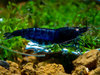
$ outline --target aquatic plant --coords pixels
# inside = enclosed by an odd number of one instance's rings
[[[99,5],[94,2],[91,2],[88,4],[79,0],[76,1],[72,0],[60,1],[62,0],[57,1],[49,0],[42,0],[44,1],[39,0],[37,1],[30,1],[25,4],[21,6],[22,5],[16,5],[15,3],[9,2],[9,5],[7,5],[7,8],[2,8],[0,9],[2,12],[0,15],[1,20],[0,23],[0,45],[3,45],[9,48],[10,49],[17,50],[21,52],[23,52],[23,49],[28,41],[25,40],[20,37],[13,38],[8,40],[4,40],[3,34],[7,32],[14,32],[12,31],[23,29],[36,27],[43,28],[49,28],[54,29],[62,27],[67,27],[65,26],[72,27],[83,27],[87,25],[90,27],[90,31],[89,31],[82,36],[81,39],[84,42],[80,42],[80,44],[84,44],[85,47],[84,48],[81,46],[81,50],[82,48],[84,52],[87,49],[83,49],[85,48],[94,49],[99,47],[100,43],[100,23],[100,17]],[[17,56],[21,57],[22,56],[16,55],[14,55],[14,54],[10,52],[5,49],[1,49],[0,47],[1,50],[0,53],[0,59],[13,59],[12,56]],[[56,48],[58,52],[59,50],[60,49],[56,47],[52,50],[56,51]],[[74,48],[69,48],[69,50],[74,50]]]

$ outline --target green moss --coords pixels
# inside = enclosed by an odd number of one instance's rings
[[[89,31],[82,36],[81,38],[83,41],[86,48],[95,49],[93,48],[98,48],[100,44],[100,12],[96,6],[97,5],[99,7],[95,2],[83,2],[79,0],[76,1],[72,0],[64,0],[66,1],[60,0],[55,1],[51,0],[43,0],[41,3],[41,0],[36,0],[38,1],[32,1],[26,2],[26,4],[21,7],[19,6],[21,5],[17,5],[14,3],[9,2],[9,6],[8,4],[7,8],[0,8],[0,10],[3,12],[0,15],[1,18],[3,18],[3,20],[4,21],[0,22],[0,40],[0,45],[3,45],[11,49],[22,51],[22,47],[23,49],[25,46],[24,42],[22,42],[26,40],[20,37],[15,37],[11,39],[7,40],[4,40],[3,35],[4,33],[8,32],[12,32],[16,30],[28,28],[35,27],[45,28],[49,28],[53,29],[67,26],[72,27],[78,26],[81,27],[85,27],[87,23],[88,27],[91,27]],[[10,59],[10,58],[13,54],[10,53],[5,50],[1,49],[1,50],[0,58],[5,58]],[[58,51],[57,46],[55,49],[57,49]],[[83,47],[84,46],[80,47],[83,48]],[[55,51],[57,50],[53,50]],[[81,45],[81,42],[80,43]]]

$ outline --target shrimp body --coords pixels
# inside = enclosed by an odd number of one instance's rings
[[[64,28],[53,29],[39,28],[29,28],[27,29],[17,30],[11,33],[6,33],[4,34],[6,38],[7,39],[17,36],[22,36],[20,37],[24,38],[28,40],[32,40],[30,41],[36,42],[40,44],[46,44],[46,45],[50,44],[54,44],[54,43],[58,44],[63,43],[70,40],[74,39],[80,35],[88,30],[88,27],[81,28],[77,27],[62,27]]]

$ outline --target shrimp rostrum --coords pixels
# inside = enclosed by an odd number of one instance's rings
[[[21,37],[31,41],[39,45],[45,45],[54,44],[58,44],[63,46],[63,44],[65,44],[69,42],[70,42],[75,39],[79,36],[83,34],[82,33],[86,32],[88,29],[88,27],[82,27],[84,28],[76,27],[62,27],[64,28],[53,29],[39,28],[31,28],[19,30],[17,30],[11,33],[5,33],[4,36],[6,39],[9,39],[16,36],[21,36]]]

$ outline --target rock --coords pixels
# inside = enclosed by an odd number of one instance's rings
[[[22,71],[21,69],[21,74],[24,75],[50,75],[48,74],[53,75],[69,75],[71,74],[66,74],[62,65],[53,63],[54,64],[44,63],[46,62],[41,62],[37,64],[35,68],[33,68],[33,63],[28,63],[24,66],[23,67]]]
[[[97,63],[97,67],[100,67],[100,53],[99,51]]]
[[[8,62],[10,66],[9,70],[11,73],[12,74],[17,75],[21,75],[20,71],[19,66],[17,63],[10,61],[6,61]]]
[[[19,67],[19,65],[17,63],[10,61],[7,60],[8,64],[9,62],[10,67],[13,67],[18,69]]]
[[[21,75],[18,64],[14,62],[10,61],[5,61],[10,64],[8,65],[10,66],[9,69],[5,69],[5,68],[0,66],[0,75]]]
[[[56,74],[59,75],[70,75],[72,74],[68,74],[63,72],[59,72],[59,73]]]
[[[87,67],[81,65],[75,68],[75,69],[72,73],[72,75],[88,75],[88,73],[89,71]]]
[[[20,70],[14,67],[10,67],[9,71],[11,72],[11,75],[21,75],[21,74]]]
[[[41,62],[37,64],[37,67],[45,66],[49,63],[47,62]]]
[[[92,69],[96,68],[98,57],[99,52],[100,53],[98,50],[92,50],[88,52],[83,54],[84,55],[79,56],[76,60],[73,61],[74,66],[84,65],[85,66],[90,69]]]
[[[27,63],[24,67],[23,65],[23,69],[21,71],[21,75],[35,75],[35,71],[33,67],[33,63]]]
[[[74,65],[73,68],[71,65],[73,65],[73,64],[70,64],[73,62],[68,62],[74,57],[71,55],[68,57],[64,56],[66,57],[62,57],[60,54],[59,56],[61,56],[61,57],[57,57],[57,55],[55,55],[55,57],[50,58],[52,57],[50,57],[45,59],[46,58],[44,58],[40,60],[37,58],[33,56],[24,57],[21,61],[21,59],[17,60],[19,61],[19,64],[16,63],[11,61],[6,61],[9,65],[9,69],[3,68],[5,67],[0,66],[0,75],[100,75],[100,52],[97,50],[92,50],[80,56],[75,60],[74,61],[73,60]],[[71,69],[70,72],[67,71],[70,69]],[[66,74],[68,73],[72,73],[73,74]],[[75,70],[73,70],[74,68],[75,65]],[[70,67],[70,68],[68,67],[69,65]],[[5,64],[4,66],[6,66]],[[90,73],[89,71],[90,69]],[[65,60],[62,60],[63,59]],[[59,64],[56,64],[57,63]],[[64,64],[66,65],[63,65]]]
[[[36,68],[36,75],[64,75],[65,74],[66,75],[64,69],[62,65],[53,63],[54,64],[48,64],[44,66],[39,66],[41,67]],[[62,72],[62,73],[61,74],[61,72]]]
[[[89,75],[100,75],[100,67],[99,67],[94,70],[90,71]]]
[[[9,69],[9,65],[6,61],[0,60],[0,66],[5,67],[3,68]]]
[[[12,75],[10,71],[1,66],[0,67],[0,75]]]

